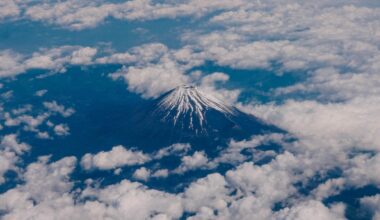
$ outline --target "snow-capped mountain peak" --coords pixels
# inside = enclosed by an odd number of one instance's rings
[[[157,107],[157,111],[166,112],[164,119],[173,120],[174,125],[178,123],[179,119],[183,119],[185,118],[190,121],[188,125],[192,128],[197,120],[201,127],[206,123],[206,119],[205,115],[206,111],[210,110],[214,110],[224,114],[234,114],[234,109],[226,105],[221,101],[212,96],[205,93],[196,87],[191,85],[181,85],[165,94],[158,103]]]
[[[188,143],[199,146],[215,146],[219,144],[223,145],[229,142],[232,137],[235,140],[240,140],[248,138],[253,135],[262,134],[269,132],[279,132],[279,129],[262,121],[254,116],[243,112],[235,107],[226,105],[220,100],[194,86],[188,85],[182,85],[167,92],[158,98],[150,101],[139,109],[133,121],[134,125],[134,131],[142,137],[146,142],[147,147],[155,146],[159,143],[163,146],[175,143]]]

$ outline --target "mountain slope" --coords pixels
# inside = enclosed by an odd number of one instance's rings
[[[157,99],[153,100],[140,114],[136,122],[136,130],[147,143],[151,144],[166,145],[181,142],[187,142],[194,145],[213,146],[226,145],[230,139],[240,140],[256,134],[261,134],[271,132],[280,132],[279,128],[269,125],[252,115],[247,114],[234,107],[226,105],[221,101],[203,92],[194,86],[182,85],[166,93]]]
[[[197,135],[204,133],[207,134],[207,126],[209,123],[208,118],[210,111],[215,111],[215,113],[222,114],[226,117],[228,117],[237,113],[234,109],[224,105],[221,101],[209,96],[192,86],[183,85],[174,89],[163,96],[157,101],[157,108],[153,111],[153,115],[160,117],[162,122],[172,123],[173,126],[182,130],[186,130],[193,131]]]

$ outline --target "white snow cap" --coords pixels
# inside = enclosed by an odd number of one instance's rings
[[[234,111],[232,107],[225,105],[222,101],[203,92],[196,87],[192,85],[181,85],[172,90],[167,94],[160,101],[158,105],[158,111],[167,111],[169,115],[169,113],[176,110],[176,114],[174,118],[174,124],[176,124],[179,117],[186,114],[197,117],[201,125],[202,125],[205,119],[205,111],[209,109],[213,109],[217,111],[221,112],[225,114],[234,114]]]

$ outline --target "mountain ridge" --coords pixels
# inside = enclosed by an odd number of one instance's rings
[[[196,87],[191,85],[182,85],[173,89],[161,96],[157,104],[157,108],[152,113],[158,115],[164,113],[163,121],[168,120],[173,122],[173,126],[176,126],[179,121],[182,121],[182,127],[189,126],[189,129],[193,129],[195,132],[199,132],[199,130],[203,130],[204,125],[207,123],[206,112],[211,109],[213,109],[226,115],[227,116],[230,114],[236,114],[237,112],[233,107],[225,105],[221,100],[219,100],[212,96],[208,95],[200,90]],[[190,121],[188,123],[184,122],[187,117]],[[175,116],[170,119],[171,114]],[[196,128],[196,124],[200,125]]]
[[[240,140],[249,138],[253,135],[257,135],[272,132],[281,132],[281,129],[266,123],[253,115],[248,114],[241,111],[236,107],[227,105],[222,101],[202,91],[194,86],[188,85],[181,85],[165,93],[158,98],[153,100],[139,112],[139,116],[135,121],[135,128],[137,135],[145,141],[149,146],[156,145],[168,145],[176,143],[189,143],[193,145],[214,147],[221,146],[226,146],[231,139]]]

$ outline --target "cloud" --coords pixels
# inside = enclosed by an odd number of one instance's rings
[[[148,65],[146,64],[157,62],[164,56],[169,52],[169,50],[166,45],[159,43],[148,43],[140,46],[134,47],[123,53],[113,53],[107,56],[104,56],[97,59],[96,62],[102,64],[114,63],[123,64],[135,63],[138,65]]]
[[[38,132],[36,136],[37,138],[44,139],[51,139],[51,138],[48,132],[44,131],[45,132]]]
[[[11,110],[12,114],[17,115],[23,114],[31,111],[33,106],[29,104],[27,104],[19,108],[15,109],[13,109]]]
[[[213,86],[215,83],[220,82],[225,82],[229,80],[229,75],[226,74],[221,72],[216,72],[209,75],[207,75],[201,79],[201,85],[204,86]]]
[[[330,220],[339,219],[341,220],[346,219],[344,215],[344,206],[340,205],[337,205],[331,208],[326,207],[324,204],[318,201],[307,201],[289,209],[285,209],[280,212],[277,216],[278,219],[291,220],[289,219],[296,220],[316,220],[323,219]]]
[[[196,212],[201,211],[202,208],[208,207],[213,209],[220,210],[225,209],[230,199],[228,196],[230,192],[228,185],[223,176],[217,173],[206,176],[205,178],[199,179],[191,184],[185,191],[183,196],[184,198],[184,205],[188,211],[192,212]]]
[[[13,151],[17,153],[18,154],[20,154],[29,149],[29,147],[27,144],[23,143],[19,143],[15,134],[10,134],[5,136],[4,136],[1,142],[2,149],[4,150]]]
[[[380,128],[376,122],[378,117],[377,111],[379,110],[379,98],[375,97],[368,97],[364,99],[360,98],[354,99],[346,102],[330,103],[322,103],[315,101],[301,101],[289,100],[281,105],[274,105],[270,104],[266,105],[256,106],[251,112],[267,121],[275,124],[294,134],[301,138],[305,139],[309,142],[314,142],[317,148],[325,147],[331,150],[335,149],[338,151],[348,147],[362,149],[379,151],[380,140],[376,134]]]
[[[181,143],[177,143],[164,148],[162,148],[155,153],[153,157],[155,158],[153,159],[161,159],[167,156],[177,155],[181,156],[187,153],[191,148],[190,144],[186,143],[187,144]]]
[[[55,101],[51,101],[53,102],[43,102],[44,107],[48,109],[48,110],[52,112],[61,114],[64,117],[68,117],[72,115],[75,111],[73,108],[65,108],[65,106],[61,105],[60,105]]]
[[[151,43],[132,48],[124,53],[118,53],[105,56],[99,58],[95,61],[100,64],[111,63],[130,64],[123,67],[116,72],[109,75],[115,80],[121,78],[128,84],[128,90],[140,94],[145,98],[155,98],[171,89],[183,84],[186,84],[194,82],[198,80],[199,76],[187,74],[187,71],[203,62],[202,56],[198,54],[195,54],[185,48],[177,50],[169,50],[165,45],[158,43]],[[211,84],[210,78],[208,85]]]
[[[42,49],[38,52],[33,53],[32,56],[25,60],[25,68],[29,69],[33,69],[35,68],[40,69],[44,69],[63,70],[65,65],[84,65],[91,64],[94,57],[97,53],[97,48],[74,46],[70,46],[66,45],[55,48],[47,49]]]
[[[73,46],[63,46],[55,48],[43,49],[28,56],[26,55],[14,54],[10,51],[3,52],[4,56],[8,59],[7,63],[14,63],[11,65],[5,65],[3,71],[3,77],[13,77],[26,71],[32,69],[41,69],[50,70],[55,73],[65,72],[67,67],[73,65],[114,64],[119,64],[128,65],[109,75],[115,80],[121,78],[128,84],[128,91],[135,92],[140,94],[145,98],[155,98],[171,89],[183,84],[198,84],[202,89],[211,94],[230,103],[236,102],[240,91],[236,89],[235,90],[215,89],[216,84],[224,83],[230,79],[228,75],[218,72],[206,75],[198,71],[187,73],[192,68],[200,65],[208,58],[202,53],[196,53],[191,49],[186,47],[178,49],[170,50],[164,45],[160,43],[152,43],[134,47],[123,53],[110,53],[97,48]]]
[[[139,66],[142,68],[160,61],[163,56],[171,56],[166,46],[160,43],[150,43],[135,47],[123,53],[115,53],[104,50],[101,48],[66,45],[53,48],[42,48],[38,51],[31,54],[22,54],[9,50],[0,51],[1,64],[0,71],[0,77],[13,77],[26,71],[32,69],[39,69],[52,70],[55,72],[65,72],[67,66],[78,65],[107,64],[133,64]]]
[[[135,0],[122,3],[108,3],[101,1],[94,2],[86,0],[82,1],[67,0],[60,2],[34,4],[22,11],[25,17],[36,21],[40,21],[65,27],[74,30],[80,30],[94,27],[102,23],[108,18],[127,20],[149,20],[163,18],[173,18],[187,16],[194,16],[199,17],[215,11],[235,8],[241,5],[244,1],[218,1],[214,0],[205,2],[197,0],[186,1],[177,3],[171,2],[155,3],[149,0]]]
[[[380,92],[378,88],[380,84],[380,78],[374,73],[376,72],[354,73],[350,72],[342,73],[338,70],[334,68],[321,68],[316,71],[304,82],[282,88],[276,90],[277,95],[302,94],[312,94],[318,93],[318,100],[341,101],[345,101],[353,99],[370,97],[371,96],[378,96]]]
[[[278,156],[275,160],[269,164],[258,166],[250,162],[245,163],[237,167],[236,171],[228,171],[226,174],[226,178],[237,188],[247,195],[253,195],[261,199],[260,203],[272,203],[281,201],[289,196],[296,191],[292,184],[295,179],[292,175],[291,171],[297,162],[295,157],[292,154],[287,153]]]
[[[156,171],[152,174],[152,177],[159,178],[164,178],[168,177],[169,173],[170,172],[166,169],[160,169]]]
[[[65,66],[72,65],[88,65],[92,64],[97,53],[97,48],[74,46],[60,46],[60,47],[48,49],[43,49],[30,55],[22,55],[10,50],[6,50],[0,51],[1,64],[0,71],[0,78],[9,77],[13,77],[26,71],[32,69],[39,69],[52,70],[56,72],[65,72]]]
[[[4,123],[6,126],[11,127],[22,125],[24,125],[23,128],[24,130],[34,132],[38,132],[38,128],[50,115],[47,113],[42,113],[36,116],[33,116],[25,114],[20,115],[16,115],[16,117],[12,117],[10,113],[5,111],[4,116],[5,121]]]
[[[14,188],[0,195],[0,209],[2,212],[2,218],[9,220],[12,219],[29,218],[39,219],[46,218],[65,219],[69,218],[74,219],[91,219],[112,217],[114,219],[143,219],[156,217],[179,218],[182,214],[183,210],[180,202],[180,198],[174,195],[155,190],[151,190],[140,184],[131,182],[126,180],[114,185],[110,185],[104,188],[96,188],[89,186],[82,190],[74,192],[71,191],[74,185],[69,176],[74,170],[76,163],[75,157],[66,157],[52,163],[48,163],[49,157],[40,157],[38,161],[30,164],[23,175],[25,183]],[[80,199],[75,195],[80,192]],[[94,198],[89,200],[86,198]]]
[[[59,125],[55,125],[53,129],[56,135],[61,136],[66,136],[70,134],[68,125],[64,124],[57,124]]]
[[[376,154],[375,156],[365,155],[359,155],[353,158],[350,165],[348,169],[344,171],[344,176],[346,177],[349,184],[356,187],[362,187],[368,185],[374,185],[380,187],[380,180],[379,176],[380,172],[377,168],[380,164],[380,154]]]
[[[315,7],[307,3],[302,3],[295,1],[284,1],[284,5],[269,1],[265,3],[254,2],[241,5],[238,9],[234,8],[227,12],[222,11],[211,18],[210,24],[218,26],[223,30],[206,31],[202,30],[183,34],[184,43],[188,44],[181,49],[168,51],[160,58],[160,62],[155,62],[136,67],[132,66],[120,72],[133,91],[140,93],[147,97],[157,97],[156,93],[161,93],[181,83],[193,82],[195,80],[183,73],[206,60],[210,60],[222,66],[228,66],[240,69],[265,69],[273,71],[279,74],[297,71],[308,72],[313,78],[310,83],[293,86],[287,89],[293,91],[324,92],[326,94],[333,94],[337,97],[353,96],[357,92],[364,94],[377,94],[377,78],[379,53],[376,34],[369,34],[376,32],[373,27],[377,25],[378,8],[369,8],[362,4],[345,5],[340,2],[336,4],[329,4],[322,2]],[[158,87],[151,77],[155,77],[166,84]],[[127,52],[127,61],[135,60],[135,56]],[[173,83],[166,83],[168,76],[173,78]],[[368,84],[375,89],[371,90],[366,89]],[[188,63],[184,66],[181,59]],[[207,84],[207,78],[202,81]],[[123,57],[123,53],[116,55]],[[331,69],[338,73],[331,73]],[[323,98],[330,98],[325,94]],[[193,59],[197,62],[188,62]],[[158,75],[158,70],[163,73]],[[353,29],[358,31],[352,33]],[[282,89],[278,91],[288,91]],[[374,80],[365,80],[370,78]],[[149,72],[153,73],[148,76]],[[225,77],[222,81],[226,81]]]
[[[182,216],[183,210],[180,197],[167,193],[155,190],[148,189],[144,186],[140,184],[131,182],[127,180],[124,180],[117,184],[109,186],[103,189],[87,189],[84,191],[82,196],[94,196],[99,203],[103,205],[101,210],[98,210],[105,216],[113,216],[117,219],[142,219],[164,217],[164,219],[176,219]],[[109,206],[106,210],[104,207],[105,205]]]
[[[135,92],[140,94],[145,98],[155,98],[164,93],[180,85],[187,84],[193,84],[197,85],[207,92],[218,98],[222,99],[229,103],[235,103],[240,92],[238,89],[233,90],[215,89],[216,85],[224,83],[229,80],[229,76],[225,73],[217,72],[205,75],[200,71],[191,71],[191,69],[204,63],[206,58],[203,53],[196,53],[191,49],[186,47],[179,49],[174,49],[170,50],[165,46],[156,43],[154,44],[148,44],[133,48],[129,51],[121,54],[119,53],[104,57],[98,58],[96,62],[101,63],[112,63],[119,62],[123,64],[129,63],[131,65],[125,66],[116,72],[109,75],[114,79],[122,78],[128,85],[129,91]]]
[[[120,145],[112,148],[111,151],[105,152],[103,151],[96,154],[86,154],[82,157],[81,162],[82,167],[87,170],[93,169],[95,168],[99,169],[104,170],[112,169],[128,165],[139,165],[143,164],[151,159],[149,156],[140,151],[131,150],[127,149]]]
[[[78,210],[73,207],[74,201],[69,192],[74,184],[69,181],[69,174],[71,174],[76,165],[76,161],[75,157],[66,157],[58,161],[48,164],[49,157],[45,156],[39,158],[39,161],[29,164],[23,176],[25,183],[14,188],[0,195],[0,206],[3,214],[2,218],[6,219],[35,218],[33,219],[52,218],[64,218],[64,216],[72,216],[74,220],[78,214],[69,214]]]
[[[331,178],[333,179],[329,179],[325,182],[321,184],[316,188],[314,189],[312,193],[314,194],[313,196],[320,201],[323,199],[339,194],[343,189],[347,187],[346,182],[347,181],[343,178]]]
[[[365,207],[364,208],[370,211],[373,216],[373,219],[376,220],[380,219],[380,195],[376,195],[374,196],[370,196],[361,198],[360,201],[361,205]]]
[[[114,77],[119,76],[123,77],[127,84],[129,90],[140,94],[147,98],[152,97],[157,97],[161,94],[179,85],[189,83],[189,78],[181,73],[177,68],[175,63],[167,60],[167,62],[156,65],[141,68],[132,66],[130,67],[124,68],[113,74]]]
[[[70,0],[51,4],[46,3],[36,4],[27,8],[24,13],[28,17],[33,20],[40,21],[44,21],[48,23],[60,25],[69,27],[72,29],[77,30],[85,28],[93,27],[104,20],[104,19],[110,15],[111,11],[116,10],[117,5],[113,4],[94,5],[87,1],[78,2],[78,1]]]
[[[50,117],[57,114],[65,118],[69,117],[76,111],[72,108],[66,108],[65,106],[58,104],[55,100],[50,102],[43,102],[42,105],[49,111],[43,112],[39,111],[33,111],[37,108],[29,104],[22,105],[17,108],[11,109],[7,112],[3,112],[2,115],[3,122],[6,127],[12,129],[22,129],[23,131],[35,133],[36,137],[42,139],[52,139],[50,135],[48,130],[43,129],[51,129],[56,135],[60,136],[64,136],[69,135],[69,125],[62,123],[55,126],[49,119]],[[46,121],[47,128],[43,126]],[[34,115],[37,112],[39,114]]]
[[[6,51],[0,51],[0,77],[7,77],[15,75],[25,71],[24,67],[21,65],[22,57],[21,55],[16,53],[9,50],[4,50]]]
[[[0,21],[3,19],[7,18],[12,17],[18,16],[20,12],[20,8],[18,6],[16,1],[12,0],[5,0],[0,2]]]
[[[341,204],[334,205],[327,207],[320,201],[309,198],[305,198],[298,194],[294,184],[300,180],[304,180],[308,178],[308,166],[313,167],[313,165],[301,164],[302,160],[288,152],[278,156],[268,164],[261,166],[253,164],[252,162],[244,163],[236,168],[228,171],[224,177],[219,174],[211,174],[192,183],[184,192],[185,207],[194,214],[190,219],[250,219],[252,218],[263,219],[344,219],[344,213],[345,207]],[[274,204],[282,203],[286,206],[277,211],[273,210]],[[318,211],[318,215],[309,215]]]
[[[229,163],[238,167],[227,170],[225,175],[215,173],[194,181],[183,192],[171,193],[150,189],[144,185],[127,180],[104,187],[89,184],[83,189],[73,189],[73,181],[69,177],[75,165],[76,158],[65,158],[56,162],[48,163],[48,157],[41,157],[39,161],[28,166],[23,176],[24,182],[0,196],[0,207],[5,219],[55,217],[59,219],[80,219],[113,218],[117,219],[178,218],[186,211],[192,219],[344,219],[344,204],[325,205],[321,201],[346,189],[372,185],[379,186],[379,132],[379,59],[379,7],[370,7],[367,1],[322,1],[310,3],[294,0],[242,2],[220,1],[151,2],[139,0],[122,3],[105,3],[101,1],[70,1],[35,3],[20,13],[27,18],[76,30],[93,27],[109,19],[145,20],[165,17],[198,16],[209,14],[208,23],[198,29],[182,33],[182,48],[171,49],[160,43],[142,45],[123,52],[107,54],[98,48],[74,46],[66,46],[40,50],[30,55],[23,55],[10,50],[0,51],[0,77],[11,77],[31,69],[45,69],[64,73],[66,66],[119,63],[126,66],[111,76],[125,80],[130,91],[140,94],[146,98],[153,98],[180,84],[196,82],[204,90],[235,102],[240,91],[218,90],[214,86],[229,81],[228,74],[219,72],[204,76],[202,72],[191,71],[193,67],[199,66],[209,61],[236,69],[264,69],[279,74],[301,74],[302,81],[290,86],[273,90],[273,99],[281,99],[281,102],[266,103],[256,106],[241,106],[247,111],[290,132],[296,140],[286,144],[287,135],[273,134],[255,136],[248,140],[234,141],[216,159],[210,158],[201,150],[187,156],[190,146],[181,144],[170,146],[150,155],[137,150],[117,146],[108,151],[85,155],[81,160],[83,169],[117,169],[129,165],[141,165],[155,159],[159,160],[170,155],[181,156],[181,163],[174,172],[182,173],[191,170],[209,168],[222,163]],[[44,105],[50,113],[35,115],[24,114],[30,110],[21,108],[4,114],[4,125],[8,127],[22,125],[24,130],[32,131],[41,137],[48,137],[38,129],[54,111],[64,116],[74,112],[54,101]],[[2,164],[1,177],[9,170],[23,171],[16,166],[21,155],[29,149],[17,140],[16,136],[11,136],[1,146],[0,155]],[[162,167],[147,167],[136,168],[134,178],[147,181],[152,177],[166,177],[172,172]],[[9,0],[2,4],[11,10],[7,11],[0,9],[0,19],[16,17],[19,13],[14,8],[18,2]],[[378,219],[378,195],[361,199],[362,205],[370,208]],[[269,143],[281,144],[284,152],[259,152],[255,147]],[[317,184],[307,195],[299,193],[311,183]],[[264,165],[256,163],[259,159],[268,155],[273,159]],[[54,127],[63,134],[68,132],[63,123]],[[337,169],[342,172],[331,178],[328,173]],[[272,208],[279,204],[283,206],[278,211]]]
[[[142,167],[138,169],[133,173],[133,178],[137,179],[138,180],[146,181],[150,178],[151,174],[151,171],[145,168],[146,167]]]
[[[326,4],[326,2],[319,2],[313,5],[308,2],[290,1],[284,1],[280,4],[272,1],[252,2],[235,9],[218,13],[209,20],[211,24],[220,28],[222,30],[190,32],[183,35],[185,42],[203,52],[204,56],[220,65],[241,69],[265,69],[275,71],[279,73],[299,71],[310,71],[321,68],[337,68],[343,71],[351,70],[357,72],[378,72],[378,61],[379,51],[377,47],[378,37],[377,31],[373,27],[378,26],[379,7],[366,7],[366,3],[360,4],[356,1],[349,2],[338,2],[334,4]]]
[[[91,63],[93,58],[97,53],[97,48],[85,47],[77,50],[72,53],[72,57],[71,58],[70,63],[74,65],[80,65],[89,64]]]
[[[20,142],[19,141],[16,134],[9,134],[4,136],[3,136],[0,143],[0,185],[2,184],[6,181],[4,176],[7,171],[12,170],[17,172],[19,170],[16,163],[20,162],[20,156],[26,152],[30,150],[30,146],[28,144]]]
[[[210,174],[193,182],[182,192],[172,194],[161,191],[150,189],[141,184],[127,180],[100,188],[95,181],[87,181],[84,189],[73,189],[75,181],[70,179],[70,175],[75,168],[76,161],[75,157],[67,157],[55,162],[48,163],[49,157],[40,157],[38,161],[29,165],[22,177],[26,182],[0,195],[0,205],[4,219],[16,219],[20,216],[39,219],[41,215],[64,219],[68,217],[75,219],[84,219],[105,218],[109,216],[118,219],[139,219],[163,217],[168,218],[180,218],[185,211],[191,214],[191,219],[215,218],[222,219],[246,219],[251,218],[274,219],[344,219],[344,205],[338,204],[328,207],[316,200],[305,198],[285,203],[286,207],[276,211],[271,210],[275,203],[292,196],[295,192],[293,185],[299,179],[295,175],[304,175],[300,171],[308,168],[299,164],[297,159],[289,153],[284,153],[268,164],[263,166],[258,166],[251,163],[245,163],[235,169],[229,170],[225,176],[218,173]],[[142,174],[150,172],[145,168],[140,168]]]
[[[315,173],[316,171],[325,173],[329,170],[337,169],[342,170],[342,174],[337,178],[328,180],[317,187],[314,191],[315,198],[320,199],[338,194],[348,187],[362,187],[368,185],[379,185],[379,179],[376,175],[376,172],[367,172],[378,165],[378,155],[380,141],[376,135],[379,128],[375,122],[377,117],[376,113],[379,106],[378,97],[369,96],[364,99],[360,97],[348,101],[336,103],[322,103],[315,101],[299,101],[291,100],[279,105],[268,104],[268,105],[257,106],[252,112],[265,120],[275,124],[295,135],[297,139],[293,144],[281,146],[297,155],[297,160],[307,162],[308,165],[303,165],[305,170],[310,169],[308,172]]]
[[[173,171],[175,173],[183,173],[188,171],[191,170],[202,168],[206,168],[209,161],[207,156],[204,151],[195,151],[193,155],[187,156],[182,157],[180,166]]]
[[[45,95],[45,94],[49,91],[45,89],[43,90],[39,90],[35,92],[35,95],[39,97],[41,97]]]
[[[263,158],[269,156],[273,157],[277,155],[277,153],[271,150],[263,152],[263,151],[256,150],[257,147],[273,143],[278,144],[281,146],[286,144],[286,140],[288,136],[283,134],[277,133],[271,133],[269,134],[252,136],[250,139],[246,140],[239,141],[231,140],[227,147],[220,152],[218,156],[214,158],[210,163],[212,166],[216,166],[222,163],[226,163],[236,165],[248,160],[258,161]],[[251,155],[249,157],[247,154],[248,151]],[[241,152],[245,151],[246,153],[245,155]]]

